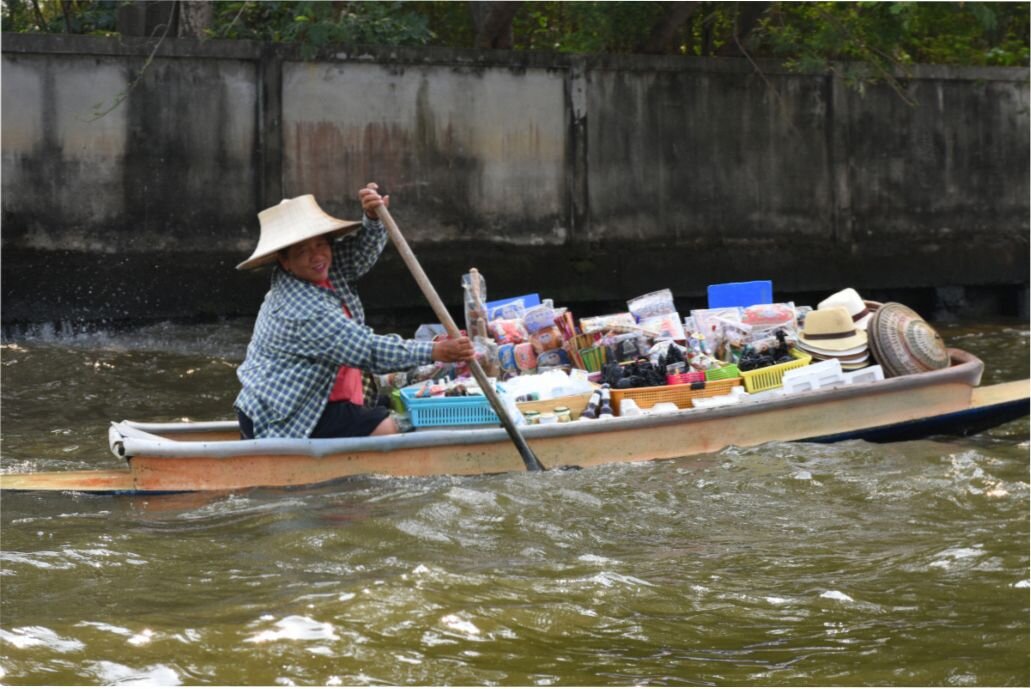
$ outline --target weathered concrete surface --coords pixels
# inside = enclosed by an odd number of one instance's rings
[[[283,197],[312,192],[330,213],[357,218],[356,189],[375,180],[391,191],[393,213],[446,301],[459,303],[458,276],[475,264],[487,277],[492,296],[538,291],[563,303],[612,303],[665,286],[694,306],[710,283],[769,277],[779,297],[826,293],[850,285],[865,291],[933,294],[936,288],[966,287],[981,294],[1026,293],[1028,277],[1028,70],[916,68],[904,87],[917,106],[907,105],[887,86],[856,93],[832,77],[793,75],[773,64],[727,59],[565,56],[437,50],[347,50],[304,63],[287,48],[238,41],[146,40],[4,34],[2,64],[2,319],[5,324],[33,321],[212,317],[254,314],[268,282],[265,273],[241,274],[231,268],[251,251],[257,238],[257,212]],[[414,307],[422,299],[391,249],[362,284],[370,314]],[[998,304],[1027,304],[1027,299],[1001,297]]]

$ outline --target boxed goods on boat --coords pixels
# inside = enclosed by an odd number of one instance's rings
[[[769,280],[709,285],[709,303],[682,318],[669,288],[655,291],[627,300],[627,310],[588,316],[577,314],[536,293],[487,302],[487,282],[475,269],[463,277],[467,329],[485,371],[505,382],[512,409],[535,420],[597,418],[602,414],[590,408],[593,390],[603,384],[613,413],[620,416],[626,401],[630,413],[648,414],[672,404],[681,409],[734,405],[748,395],[794,394],[815,389],[865,382],[940,366],[945,357],[939,337],[921,320],[928,335],[904,340],[901,327],[920,318],[900,305],[865,302],[851,288],[822,300],[818,309],[774,300]],[[414,425],[461,425],[498,422],[486,401],[426,401],[406,393],[400,400],[413,416]],[[407,376],[409,381],[444,375],[458,380],[468,375],[461,365],[436,364]],[[438,332],[420,328],[421,333],[440,337]],[[429,409],[440,410],[431,422]]]

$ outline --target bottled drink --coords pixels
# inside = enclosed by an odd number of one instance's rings
[[[581,418],[593,419],[597,418],[601,402],[601,389],[595,389],[590,398],[588,405],[581,414]]]
[[[611,392],[609,384],[604,384],[601,389],[601,401],[598,416],[598,418],[612,418],[614,415],[611,403]]]

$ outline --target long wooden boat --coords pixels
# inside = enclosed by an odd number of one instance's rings
[[[1030,380],[1021,380],[978,388],[984,364],[972,354],[951,348],[951,366],[936,371],[782,396],[757,396],[734,405],[705,409],[686,409],[669,414],[595,420],[523,428],[526,439],[547,470],[565,466],[587,467],[611,463],[665,459],[714,452],[729,446],[753,446],[776,441],[833,442],[852,438],[881,442],[911,439],[937,434],[966,435],[1028,415]],[[240,440],[236,422],[176,423],[153,424],[124,421],[110,425],[109,448],[128,465],[121,469],[0,475],[2,490],[36,490],[111,493],[163,493],[313,485],[356,475],[422,476],[488,474],[525,470],[521,458],[503,428],[422,431],[393,436],[344,439],[280,439]]]

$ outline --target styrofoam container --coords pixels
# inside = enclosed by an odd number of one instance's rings
[[[658,402],[651,407],[650,412],[652,414],[664,414],[677,412],[679,409],[675,403],[671,402]]]
[[[693,408],[700,408],[704,409],[711,408],[734,405],[742,401],[743,396],[735,395],[721,395],[707,398],[697,398],[692,400]]]
[[[840,362],[835,358],[811,364],[807,366],[785,372],[783,376],[783,387],[786,392],[791,393],[803,392],[845,384],[845,379]]]
[[[626,417],[637,416],[642,416],[642,411],[635,401],[632,399],[627,399],[622,401],[620,408],[620,416]]]
[[[874,382],[884,380],[883,368],[879,365],[865,367],[854,371],[844,373],[845,380],[846,384],[865,383]]]

